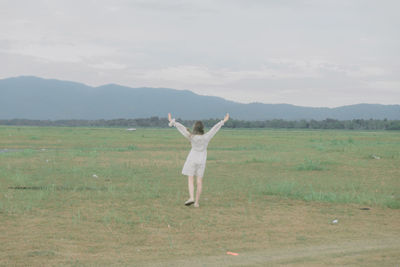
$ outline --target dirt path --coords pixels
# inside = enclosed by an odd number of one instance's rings
[[[362,240],[315,246],[306,246],[283,249],[274,249],[269,251],[240,253],[236,256],[225,255],[193,258],[164,262],[152,262],[146,266],[188,266],[192,267],[201,266],[252,266],[289,265],[330,265],[360,265],[364,266],[369,265],[373,266],[377,264],[375,255],[378,253],[378,258],[381,257],[380,262],[380,266],[397,266],[393,264],[400,264],[400,236],[376,240]],[[365,257],[366,261],[356,261],[358,257]],[[392,256],[386,259],[385,253]],[[346,258],[344,262],[339,259]]]

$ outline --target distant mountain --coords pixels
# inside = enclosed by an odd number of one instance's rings
[[[193,92],[163,88],[133,88],[112,84],[97,87],[93,87],[74,82],[40,78],[27,76],[20,77],[3,79],[0,80],[0,119],[12,119],[16,118],[27,119],[53,120],[68,119],[104,119],[127,118],[144,118],[153,116],[166,117],[169,111],[178,118],[187,119],[197,119],[220,118],[228,111],[234,119],[255,120],[280,119],[290,120],[307,119],[321,120],[328,118],[343,120],[356,119],[381,119],[400,120],[400,105],[359,104],[334,108],[323,108],[303,107],[286,104],[266,104],[258,103],[244,104],[226,100],[219,97],[197,95]]]

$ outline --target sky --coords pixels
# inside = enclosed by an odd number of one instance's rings
[[[0,79],[24,75],[74,81],[96,86],[113,83],[131,87],[159,87],[193,91],[198,94],[218,96],[238,102],[285,103],[303,106],[332,107],[362,103],[400,104],[400,1],[395,0],[179,0],[19,0],[0,0]]]

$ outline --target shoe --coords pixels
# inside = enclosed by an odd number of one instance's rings
[[[186,206],[190,206],[190,205],[194,204],[194,201],[189,199],[189,201],[188,199],[185,203]]]
[[[195,202],[194,207],[196,208],[200,207],[199,206],[198,202],[197,205]]]

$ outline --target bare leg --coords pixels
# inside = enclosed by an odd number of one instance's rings
[[[188,176],[188,187],[190,199],[188,200],[194,201],[194,176]]]
[[[197,207],[199,207],[199,202],[200,196],[202,192],[202,177],[197,177],[197,184],[196,199],[194,206]]]

